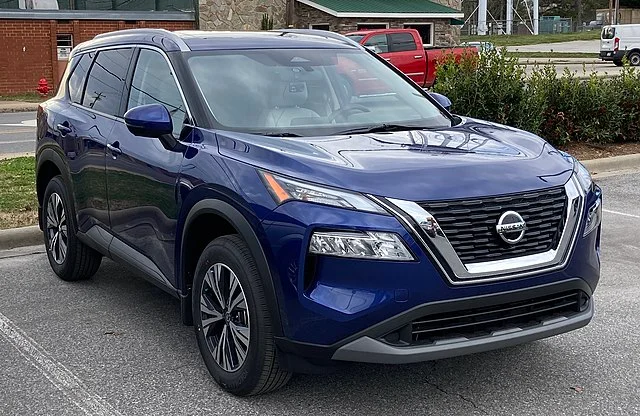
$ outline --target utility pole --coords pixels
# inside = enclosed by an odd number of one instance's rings
[[[620,7],[619,0],[615,0],[615,11],[614,24],[618,25],[619,23],[619,16],[620,12],[619,9]]]
[[[479,0],[478,13],[478,25],[477,29],[478,35],[487,35],[487,0]]]
[[[507,35],[511,35],[513,32],[513,0],[506,0],[506,31]]]
[[[607,19],[605,23],[611,25],[613,22],[612,10],[613,8],[613,0],[609,0],[609,7]]]
[[[533,23],[534,35],[538,35],[539,33],[539,0],[533,0]]]

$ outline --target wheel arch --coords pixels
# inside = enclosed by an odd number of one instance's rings
[[[195,203],[186,216],[180,239],[178,278],[177,284],[181,300],[181,312],[183,323],[192,325],[191,307],[192,283],[197,262],[205,245],[219,236],[231,234],[238,234],[247,244],[251,253],[255,260],[267,298],[269,311],[274,322],[274,334],[278,336],[282,335],[282,325],[274,277],[265,252],[258,236],[245,215],[238,209],[229,203],[219,199],[204,199]],[[191,238],[205,225],[211,224],[212,220],[218,228],[210,233],[206,244],[202,245],[202,240],[198,238]]]
[[[44,150],[38,155],[36,165],[36,191],[39,209],[42,207],[44,194],[48,183],[56,176],[60,175],[68,189],[68,192],[72,195],[70,174],[62,158],[57,152],[49,148]],[[74,200],[72,196],[69,202],[72,206],[71,208],[73,209]],[[42,229],[42,226],[39,215],[39,224]]]

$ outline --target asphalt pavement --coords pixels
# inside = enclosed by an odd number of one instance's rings
[[[16,113],[0,113],[0,156],[9,154],[32,153],[35,151],[35,133],[36,120],[35,122],[36,112],[18,112]]]
[[[574,53],[589,53],[598,54],[600,50],[600,42],[599,38],[594,40],[573,41],[565,42],[558,42],[538,44],[514,46],[508,46],[506,50],[514,52],[551,52]]]
[[[0,415],[324,415],[629,415],[640,414],[640,266],[637,260],[640,255],[640,192],[637,185],[640,171],[604,175],[597,180],[606,192],[602,247],[602,277],[595,295],[596,315],[587,327],[556,337],[507,349],[427,363],[397,366],[355,364],[329,375],[296,375],[284,389],[262,397],[237,398],[221,391],[209,376],[201,360],[191,327],[181,326],[178,301],[113,262],[105,260],[97,275],[88,282],[68,283],[58,280],[50,269],[41,245],[0,253]]]

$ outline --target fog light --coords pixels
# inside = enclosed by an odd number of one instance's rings
[[[312,235],[310,243],[309,252],[315,254],[354,258],[409,261],[415,259],[399,236],[393,233],[379,232],[317,232]]]
[[[586,236],[594,230],[600,225],[602,216],[602,199],[598,198],[593,206],[589,209],[586,221],[585,228],[583,236]]]

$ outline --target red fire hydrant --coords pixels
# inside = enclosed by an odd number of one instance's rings
[[[50,89],[47,81],[44,77],[40,79],[38,83],[38,87],[36,89],[42,96],[46,96],[49,93]]]

